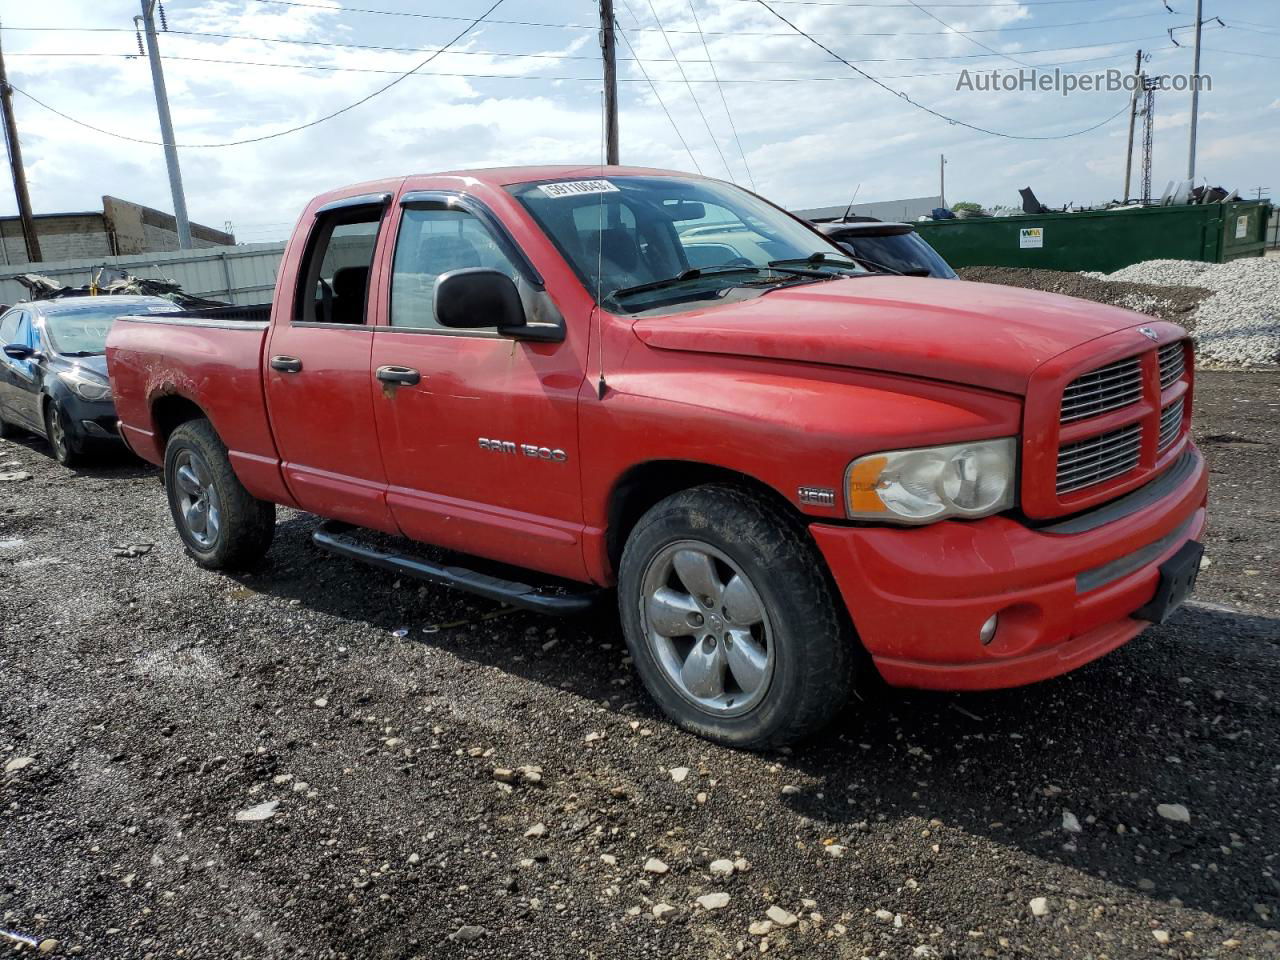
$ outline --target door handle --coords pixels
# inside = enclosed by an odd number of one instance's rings
[[[297,358],[283,355],[271,357],[269,362],[271,369],[286,373],[296,373],[302,370],[302,361]]]
[[[375,374],[380,381],[386,383],[404,385],[414,385],[419,383],[421,379],[419,371],[408,367],[392,365],[378,367]]]

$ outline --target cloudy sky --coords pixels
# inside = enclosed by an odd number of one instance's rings
[[[618,0],[622,160],[627,163],[687,169],[734,180],[792,208],[842,202],[937,194],[939,153],[947,155],[947,199],[1016,204],[1018,187],[1031,185],[1049,205],[1106,201],[1122,191],[1127,92],[982,92],[956,89],[960,76],[1015,71],[1026,65],[1073,73],[1131,69],[1137,48],[1151,52],[1148,72],[1190,73],[1192,30],[1182,29],[1195,14],[1192,0],[1107,0],[768,0],[776,11],[890,89],[879,87],[802,36],[754,0]],[[590,0],[502,0],[486,22],[416,73],[360,107],[302,131],[241,146],[185,147],[179,152],[191,217],[219,228],[229,220],[242,241],[282,239],[308,197],[338,184],[396,174],[532,162],[595,162],[601,157],[601,92],[596,4]],[[488,0],[171,0],[160,40],[178,143],[197,146],[268,136],[349,106],[415,66],[489,7]],[[138,6],[125,0],[43,0],[3,5],[3,44],[11,83],[51,107],[112,134],[159,140],[149,69],[133,29]],[[1201,96],[1198,173],[1229,188],[1280,187],[1280,13],[1274,0],[1209,0],[1205,15],[1223,18],[1205,31],[1202,71],[1212,76],[1213,90]],[[35,212],[100,209],[103,193],[172,209],[161,148],[91,130],[55,115],[19,93],[14,99]],[[1157,192],[1186,169],[1190,93],[1157,93],[1154,178]],[[1080,131],[1123,111],[1100,129],[1067,139],[1014,139],[981,133],[930,115],[896,93],[954,119],[1006,134],[1041,138]],[[0,214],[17,210],[6,181]]]

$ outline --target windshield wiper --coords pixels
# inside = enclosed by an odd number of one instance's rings
[[[103,351],[73,351],[71,352],[62,352],[60,355],[64,357],[80,358],[84,357],[99,356],[103,354]]]
[[[773,268],[786,268],[796,265],[806,266],[812,268],[820,266],[828,266],[848,268],[852,267],[862,269],[859,264],[850,258],[835,258],[822,251],[818,251],[805,258],[791,258],[771,261],[769,266]],[[826,278],[831,274],[818,274]]]
[[[727,265],[703,268],[689,268],[674,276],[618,289],[607,295],[611,300],[644,292],[667,288],[695,279],[746,272],[754,274],[779,273],[789,277],[809,277],[817,279],[827,279],[831,275],[827,273],[788,266],[780,262],[771,263],[766,266],[752,265]]]

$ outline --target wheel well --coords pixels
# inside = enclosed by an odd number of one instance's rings
[[[205,412],[192,401],[185,397],[177,395],[167,395],[156,400],[152,408],[152,417],[158,437],[164,443],[175,429],[182,424],[193,420],[206,418]]]
[[[631,531],[645,512],[665,498],[686,489],[711,483],[728,484],[749,489],[778,505],[801,520],[807,522],[793,504],[768,485],[748,475],[723,467],[689,461],[665,460],[640,464],[627,471],[614,486],[609,503],[606,538],[609,560],[615,571],[620,560],[623,548]]]

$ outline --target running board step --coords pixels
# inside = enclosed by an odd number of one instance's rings
[[[594,606],[600,594],[598,589],[582,585],[575,590],[558,587],[538,587],[522,582],[505,579],[460,566],[439,564],[361,543],[355,536],[361,528],[335,521],[327,521],[319,526],[312,534],[313,542],[321,549],[403,575],[462,590],[513,606],[546,614],[566,615],[586,612]]]

